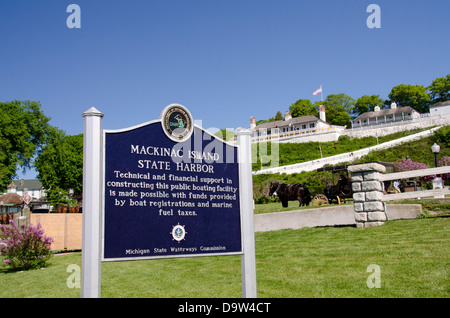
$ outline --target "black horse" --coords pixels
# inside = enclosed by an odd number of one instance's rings
[[[269,196],[271,196],[275,193],[275,191],[281,202],[283,207],[288,207],[288,200],[298,200],[300,204],[299,206],[303,205],[308,206],[311,200],[311,195],[308,188],[302,184],[287,184],[275,182],[271,184],[269,191]]]

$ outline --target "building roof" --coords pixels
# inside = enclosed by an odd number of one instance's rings
[[[418,112],[416,110],[409,106],[404,106],[391,109],[393,108],[386,109],[382,109],[378,111],[365,112],[356,118],[354,119],[357,120],[362,120],[370,118],[381,117],[397,114],[414,112]]]
[[[8,194],[7,194],[0,196],[0,202],[3,202],[4,205],[10,205],[15,204],[13,205],[22,204],[22,199],[18,194],[14,193],[10,193]]]
[[[269,129],[278,127],[279,128],[290,126],[290,125],[301,124],[316,122],[322,122],[326,124],[329,124],[325,122],[312,115],[307,115],[309,116],[295,117],[288,120],[281,120],[263,123],[256,126],[256,129],[259,129],[264,128]]]
[[[447,106],[450,106],[450,100],[448,100],[444,101],[438,102],[430,106],[431,107]]]
[[[35,179],[32,179],[28,180],[15,180],[7,187],[11,187],[14,185],[17,189],[17,191],[21,191],[26,188],[27,189],[30,191],[33,190],[40,190],[44,187],[42,187],[42,183],[39,180]]]

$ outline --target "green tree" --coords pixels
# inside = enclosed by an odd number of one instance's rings
[[[357,99],[353,109],[354,116],[358,116],[363,113],[371,111],[374,111],[375,106],[379,106],[382,108],[385,101],[378,96],[380,95],[364,95]]]
[[[450,100],[450,74],[446,75],[448,76],[437,78],[432,82],[430,86],[427,87],[430,93],[429,94],[433,104],[442,101]]]
[[[257,126],[263,123],[266,123],[270,121],[267,120],[260,120],[256,121],[256,124]],[[272,119],[271,121],[273,121]]]
[[[275,114],[275,119],[274,119],[275,121],[282,120],[283,120],[283,116],[281,112],[282,111],[277,111],[276,116]]]
[[[425,87],[420,85],[411,85],[401,84],[392,88],[390,94],[388,95],[391,102],[395,102],[401,106],[410,106],[416,110],[421,113],[425,113],[429,112],[429,108],[431,99],[427,92]]]
[[[224,129],[220,129],[220,130],[213,134],[216,136],[220,138],[225,141],[231,140],[235,136],[235,132],[228,130]]]
[[[83,134],[70,136],[65,134],[61,131],[58,131],[51,142],[46,145],[35,161],[35,166],[39,174],[38,177],[42,183],[43,187],[47,189],[48,200],[53,204],[67,204],[70,199],[69,189],[73,189],[73,195],[79,195],[82,193],[83,161]]]
[[[45,115],[41,109],[39,102],[29,101],[19,101],[15,100],[10,102],[0,102],[0,190],[4,191],[10,181],[16,174],[17,169],[21,167],[24,170],[31,167],[33,158],[47,142],[49,133],[52,128],[48,123],[51,119]]]
[[[283,120],[283,116],[281,112],[282,111],[277,111],[276,115],[274,116],[276,117],[273,117],[269,118],[268,122],[272,122],[274,121]],[[261,122],[266,122],[268,121],[258,121],[257,124],[259,124]]]
[[[318,109],[314,104],[313,105],[309,99],[299,99],[293,104],[289,107],[289,112],[291,113],[292,117],[300,117],[309,115],[313,115],[317,117],[318,117]]]
[[[316,102],[317,105],[322,104],[325,106],[327,121],[328,122],[335,125],[350,126],[351,124],[351,118],[350,114],[354,108],[355,100],[349,96],[343,93],[338,94],[334,94],[328,95],[324,102]]]

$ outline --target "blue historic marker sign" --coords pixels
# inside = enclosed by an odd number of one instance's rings
[[[223,254],[242,254],[242,243],[239,189],[239,170],[237,156],[237,147],[224,142],[208,133],[200,127],[194,125],[189,112],[182,105],[170,105],[163,110],[160,119],[126,129],[104,132],[104,203],[103,226],[103,261],[173,257],[200,256]]]

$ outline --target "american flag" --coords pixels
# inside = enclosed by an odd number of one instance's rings
[[[317,96],[317,94],[322,92],[322,86],[320,86],[320,88],[313,92],[314,97],[316,94]]]

